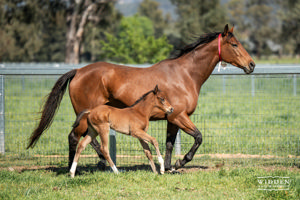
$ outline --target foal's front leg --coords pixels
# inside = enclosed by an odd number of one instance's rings
[[[157,173],[157,172],[153,159],[151,151],[148,144],[144,140],[140,139],[139,140],[144,150],[144,152],[150,163],[150,165],[152,169],[152,170],[156,175]]]
[[[164,165],[164,161],[159,150],[159,148],[157,140],[153,137],[152,137],[145,132],[143,131],[138,131],[132,134],[132,135],[140,140],[143,147],[146,155],[150,161],[151,166],[154,173],[157,173],[155,168],[150,149],[147,143],[145,142],[150,142],[155,148],[157,154],[158,160],[160,164],[160,173],[163,174],[164,174],[165,169]],[[145,148],[146,147],[148,148],[145,149]]]

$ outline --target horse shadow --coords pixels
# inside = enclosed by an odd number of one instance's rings
[[[105,166],[105,168],[101,167],[100,167],[96,164],[88,164],[86,165],[77,167],[76,176],[81,176],[87,174],[93,174],[97,172],[101,171],[105,173],[113,173],[113,172],[109,166]],[[59,175],[65,175],[70,173],[69,169],[68,167],[50,166],[49,167],[41,168],[36,167],[34,168],[30,168],[24,169],[20,172],[29,171],[44,170],[56,173],[57,177]],[[147,171],[152,172],[150,165],[144,164],[140,164],[138,165],[126,166],[122,166],[118,167],[118,169],[121,173],[123,172],[127,172],[134,171],[132,172],[139,171]],[[194,171],[199,171],[208,169],[211,167],[205,166],[198,166],[192,165],[194,166],[185,166],[185,167],[178,170],[167,172],[165,173],[170,174],[182,174],[191,170]],[[159,171],[160,167],[157,163],[156,166],[157,171]]]

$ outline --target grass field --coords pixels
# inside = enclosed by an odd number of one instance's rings
[[[212,76],[202,88],[197,109],[191,119],[203,134],[204,141],[196,154],[202,155],[211,154],[229,154],[268,155],[272,160],[283,161],[287,166],[299,163],[300,149],[300,140],[299,136],[300,122],[300,83],[298,74],[295,84],[293,75],[272,75],[240,76],[232,75],[228,76]],[[28,139],[37,121],[41,104],[44,96],[49,93],[57,77],[53,76],[8,76],[5,80],[5,156],[0,157],[0,166],[7,166],[12,163],[19,165],[30,165],[30,163],[37,165],[54,164],[65,165],[68,153],[68,141],[67,136],[71,129],[72,124],[75,117],[68,95],[66,94],[52,126],[41,138],[33,150],[25,150]],[[133,138],[119,134],[117,134],[117,154],[123,156],[118,158],[118,163],[127,165],[132,164],[143,164],[148,163],[138,141]],[[148,133],[157,138],[160,144],[160,151],[165,154],[166,121],[152,122]],[[181,155],[186,154],[193,144],[193,138],[182,132]],[[211,158],[196,156],[192,164],[207,162]],[[94,151],[89,147],[81,154],[94,156]],[[80,159],[82,163],[86,160],[93,163],[97,162],[97,158]],[[256,165],[257,162],[246,159],[247,163]],[[241,159],[232,162],[242,162]]]
[[[116,175],[110,172],[101,172],[96,170],[84,171],[84,173],[71,179],[66,169],[53,167],[44,169],[27,169],[19,170],[10,168],[9,170],[5,169],[0,170],[0,199],[103,199],[207,199],[300,199],[300,177],[299,169],[295,168],[229,168],[225,167],[220,169],[202,169],[192,172],[176,174],[155,175],[148,170],[128,171]],[[274,186],[276,183],[260,183],[258,178],[263,176],[268,177],[288,177],[288,184],[276,188],[286,190],[258,190],[265,186]]]

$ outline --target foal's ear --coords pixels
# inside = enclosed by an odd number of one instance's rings
[[[229,30],[228,25],[227,23],[224,28],[224,31],[222,35],[223,37],[227,35],[228,33],[228,28]]]
[[[154,91],[154,94],[157,94],[158,90],[159,92],[158,85],[156,85],[153,91]]]

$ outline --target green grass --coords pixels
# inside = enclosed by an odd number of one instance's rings
[[[170,174],[160,175],[156,175],[149,171],[140,170],[123,172],[118,175],[109,172],[91,171],[86,171],[81,175],[77,176],[73,179],[70,178],[68,172],[64,169],[47,169],[15,171],[0,170],[0,199],[185,199],[189,198],[194,199],[300,199],[300,182],[299,169],[277,169],[269,170],[257,168],[223,168],[212,170],[203,170],[191,173],[175,175]],[[291,181],[287,191],[259,191],[258,177],[263,176],[272,176],[289,177]]]
[[[300,155],[300,138],[298,130],[300,129],[300,85],[299,76],[297,76],[296,95],[294,95],[294,80],[292,75],[270,75],[266,76],[256,75],[253,80],[251,76],[236,76],[212,76],[201,89],[198,106],[194,114],[191,118],[203,135],[203,142],[196,154],[234,154],[271,155],[273,159],[284,160],[289,157],[293,159]],[[6,76],[5,83],[5,156],[0,158],[0,166],[7,166],[7,163],[33,163],[38,165],[66,163],[68,152],[68,134],[71,130],[71,126],[75,118],[68,94],[65,95],[51,128],[43,134],[34,149],[25,150],[29,137],[36,124],[43,97],[49,93],[57,77],[51,76],[32,77],[12,76]],[[141,156],[141,159],[119,158],[119,164],[143,164],[148,162],[139,143],[136,139],[117,133],[117,155]],[[157,138],[160,144],[160,150],[164,155],[165,149],[166,127],[166,121],[151,122],[148,133]],[[182,155],[188,152],[194,142],[193,138],[182,132]],[[81,154],[86,155],[95,155],[94,151],[89,147]],[[86,160],[93,163],[97,162],[98,158],[82,158],[82,164]],[[63,157],[51,157],[41,158],[45,156],[58,155]],[[255,165],[256,161],[248,161]],[[254,83],[255,89],[251,88]],[[195,162],[200,159],[194,158]],[[295,160],[299,162],[299,157]]]

